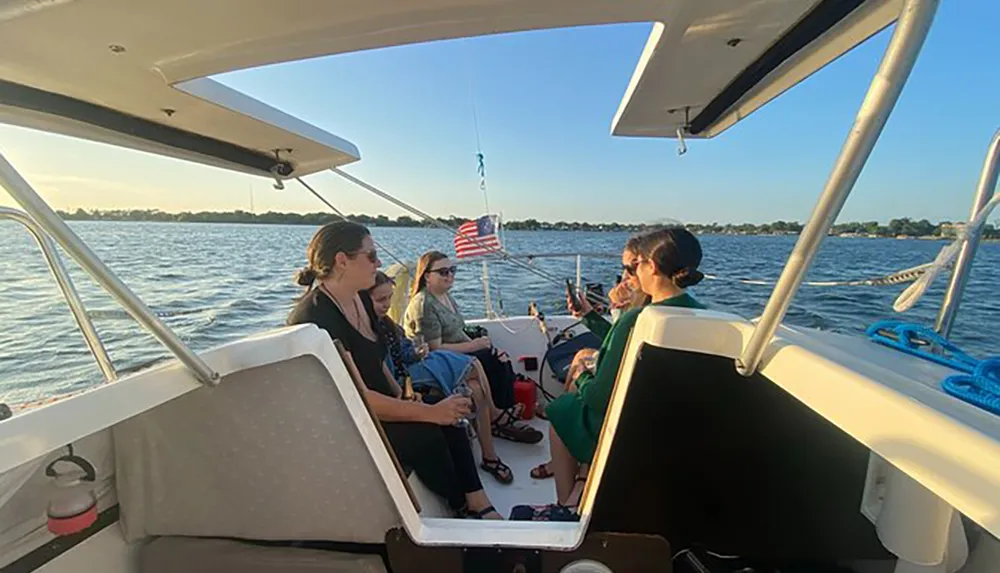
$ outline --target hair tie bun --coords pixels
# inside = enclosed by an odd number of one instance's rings
[[[693,268],[682,268],[674,273],[671,278],[677,287],[682,288],[686,288],[698,284],[704,277],[703,273]]]
[[[308,266],[296,271],[294,278],[296,283],[301,286],[306,287],[311,287],[318,277],[317,272]]]

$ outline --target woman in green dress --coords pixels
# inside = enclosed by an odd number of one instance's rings
[[[627,244],[622,254],[622,269],[621,280],[608,294],[612,310],[624,313],[634,309],[641,309],[651,302],[649,295],[642,292],[639,288],[636,277],[630,272],[638,256]],[[567,296],[567,307],[570,313],[592,332],[602,340],[608,336],[613,323],[594,310],[587,297],[579,297],[579,306],[575,309],[573,303]],[[575,392],[580,373],[588,372],[593,375],[599,350],[595,348],[584,348],[576,353],[568,370],[563,390],[567,392]],[[555,476],[550,460],[536,466],[530,470],[530,477],[534,479],[547,479]],[[540,417],[545,418],[543,406],[539,405]]]
[[[582,483],[586,478],[586,468],[592,460],[627,343],[642,308],[636,308],[624,313],[608,329],[601,346],[593,373],[583,372],[576,381],[576,391],[566,393],[550,403],[545,412],[550,422],[551,468],[555,477],[558,502],[555,506],[515,510],[511,518],[542,519],[571,519],[582,492]],[[695,236],[683,228],[669,227],[637,235],[628,241],[623,256],[625,271],[632,276],[642,292],[650,296],[652,306],[668,306],[692,308],[705,308],[684,290],[698,283],[704,277],[697,268],[703,256],[700,244]]]

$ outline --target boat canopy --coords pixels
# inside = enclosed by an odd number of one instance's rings
[[[653,22],[652,31],[611,127],[614,135],[658,137],[712,137],[896,20],[903,0],[363,0],[274,2],[262,0],[4,0],[0,10],[0,121],[247,172],[287,178],[343,165],[361,158],[355,145],[223,85],[210,77],[230,71],[328,55],[437,40],[541,29],[632,22]]]

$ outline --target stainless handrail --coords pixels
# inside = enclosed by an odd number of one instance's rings
[[[736,367],[740,374],[750,377],[756,371],[773,336],[783,319],[814,258],[855,184],[907,80],[928,33],[940,0],[906,0],[889,44],[852,127],[823,191],[786,264],[751,337],[741,356],[736,361]]]
[[[206,385],[215,385],[221,377],[197,355],[136,296],[63,221],[34,190],[0,152],[0,182],[37,224],[50,236],[99,284],[124,307],[135,320],[155,337]]]
[[[529,261],[542,259],[557,258],[578,258],[576,257],[616,260],[620,260],[622,254],[610,252],[606,253],[592,252],[582,252],[578,253],[566,252],[545,252],[541,253],[505,253],[502,255],[489,255],[465,258],[453,261],[455,265],[477,264],[484,261],[491,263],[501,263],[513,259]]]
[[[981,236],[981,229],[971,229],[971,232],[962,246],[957,259],[935,323],[935,330],[947,339],[953,326]],[[1000,128],[994,134],[988,149],[975,194],[970,217],[970,223],[992,198],[995,192],[1000,172]]]
[[[51,239],[26,212],[0,206],[0,219],[11,220],[24,226],[37,242],[81,332],[90,351],[107,381],[117,380],[117,374],[110,358],[94,326],[90,319],[67,270]]]

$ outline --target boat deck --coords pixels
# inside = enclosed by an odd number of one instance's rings
[[[495,438],[495,445],[497,452],[504,463],[511,467],[515,481],[506,485],[500,483],[488,473],[480,469],[480,474],[483,485],[494,506],[501,515],[507,518],[513,506],[521,504],[548,504],[556,501],[554,479],[535,480],[530,477],[530,470],[537,465],[549,459],[548,421],[536,418],[527,423],[543,432],[544,436],[543,440],[537,444],[521,444]],[[479,444],[474,439],[473,444],[474,454],[477,460],[481,460]]]

